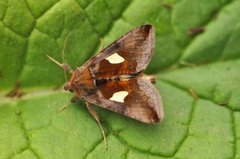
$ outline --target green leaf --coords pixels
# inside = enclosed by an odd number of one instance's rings
[[[130,158],[134,159],[163,158],[199,159],[206,158],[240,158],[240,44],[240,0],[153,0],[149,1],[135,0],[122,0],[118,1],[110,0],[46,0],[42,1],[26,0],[0,0],[0,7],[0,158],[26,159],[31,158],[41,159],[48,158]],[[147,125],[101,108],[95,107],[102,119],[102,123],[107,136],[108,150],[105,152],[102,134],[97,124],[88,112],[82,99],[75,104],[70,104],[67,110],[56,112],[63,106],[69,103],[72,94],[63,91],[62,86],[65,81],[64,73],[60,68],[47,59],[47,54],[62,62],[68,63],[74,68],[80,66],[90,57],[98,52],[101,38],[106,46],[128,31],[142,24],[150,23],[155,27],[156,33],[155,54],[146,72],[156,74],[157,78],[156,86],[161,94],[164,105],[165,119],[161,124]],[[20,85],[19,92],[24,94],[20,97],[5,97],[15,87],[17,80]],[[189,35],[190,29],[203,28],[203,32],[198,34],[193,32]]]

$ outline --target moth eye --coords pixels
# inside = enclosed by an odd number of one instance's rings
[[[115,53],[110,56],[106,58],[105,59],[109,61],[109,63],[113,64],[117,64],[121,63],[125,61],[126,60],[117,53]]]
[[[115,92],[109,100],[115,101],[119,102],[124,103],[124,100],[129,93],[126,91],[118,91],[120,92]]]
[[[64,85],[64,90],[69,90],[69,85],[70,84],[66,83]]]
[[[68,90],[71,92],[73,92],[73,90],[71,89]]]

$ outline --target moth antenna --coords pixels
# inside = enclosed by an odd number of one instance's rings
[[[46,55],[50,60],[62,68],[66,71],[70,73],[74,72],[73,71],[69,65],[62,63],[64,64],[62,64],[50,56],[48,55]]]
[[[63,67],[62,64],[50,56],[48,55],[46,55],[51,61],[58,65],[58,66]]]
[[[73,31],[69,32],[65,38],[62,51],[61,53],[62,57],[62,60],[64,63],[65,59],[65,50],[67,42],[69,37],[72,33],[72,32]],[[66,72],[67,71],[71,73],[73,72],[70,66],[65,64],[67,66],[63,66],[65,67],[64,72],[64,76],[66,81],[67,81],[67,77]]]
[[[103,50],[104,46],[104,39],[102,38],[100,38],[100,45],[97,53],[98,53]]]

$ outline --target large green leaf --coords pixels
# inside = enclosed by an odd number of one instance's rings
[[[153,0],[149,1],[135,0],[44,0],[40,1],[30,0],[0,0],[0,7],[0,146],[0,158],[36,158],[40,159],[49,158],[130,158],[134,159],[145,158],[200,158],[240,158],[240,25],[240,0]],[[104,39],[105,46],[131,29],[145,23],[154,25],[156,32],[155,54],[146,72],[156,74],[158,78],[156,86],[161,94],[164,105],[165,119],[161,124],[147,125],[109,111],[96,107],[97,111],[103,120],[103,126],[107,134],[108,150],[104,150],[103,138],[97,124],[86,109],[83,101],[73,104],[65,111],[57,112],[58,109],[68,102],[72,95],[62,90],[62,85],[65,81],[64,75],[61,69],[46,58],[46,53],[62,62],[62,53],[65,53],[65,62],[69,64],[74,68],[81,65],[90,57],[97,52],[100,44],[100,38]],[[24,93],[20,98],[14,97],[6,97],[6,94],[14,88],[17,80],[20,84],[20,92]],[[204,33],[191,35],[188,30],[204,27]]]

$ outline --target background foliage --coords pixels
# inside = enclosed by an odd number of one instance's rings
[[[43,0],[39,1],[31,0],[0,0],[0,7],[0,146],[0,158],[12,158],[16,159],[33,158],[122,158],[196,158],[240,158],[240,44],[240,0],[153,0],[149,1],[135,0]],[[61,53],[65,50],[65,62],[69,64],[74,68],[81,65],[98,50],[100,38],[104,39],[105,46],[131,29],[146,23],[154,25],[156,32],[155,54],[146,72],[157,74],[158,78],[156,85],[162,96],[165,112],[165,119],[163,123],[154,125],[147,125],[105,110],[96,108],[103,119],[103,125],[107,133],[109,151],[104,151],[103,139],[97,125],[86,109],[83,102],[71,105],[68,110],[57,113],[58,109],[69,101],[71,94],[62,91],[62,85],[65,81],[63,71],[45,57],[47,53],[56,59],[62,61]],[[6,97],[7,93],[14,89],[17,80],[20,84],[19,91],[23,93],[22,98]],[[200,34],[191,30],[200,30],[204,27],[204,32]]]

